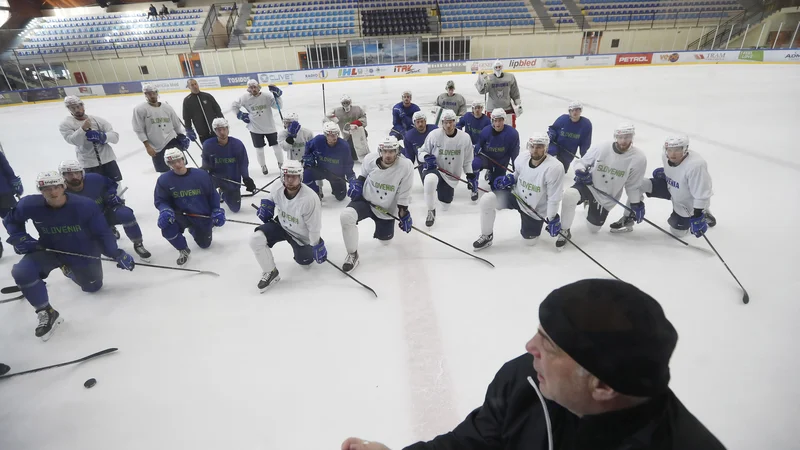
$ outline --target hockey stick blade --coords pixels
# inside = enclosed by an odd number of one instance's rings
[[[11,298],[0,300],[0,304],[13,302],[14,301],[19,300],[24,298],[24,294],[23,296],[22,294]]]
[[[742,301],[744,304],[748,304],[750,299],[748,293],[744,287],[735,275],[727,264],[713,245],[704,233],[703,237],[714,252],[740,287],[742,289],[743,293]]]
[[[326,259],[326,263],[327,262],[342,273],[347,276],[351,279],[356,282],[363,287],[373,293],[373,295],[377,298],[378,296],[376,292],[370,287],[361,282],[357,279],[329,260]]]
[[[6,375],[0,377],[0,379],[5,379],[20,375],[30,374],[50,369],[55,368],[71,365],[79,363],[104,355],[115,352],[119,349],[116,348],[109,348],[99,352],[74,360],[62,363],[38,368]]]
[[[0,293],[5,294],[9,294],[14,293],[22,291],[21,290],[19,286],[13,285],[15,286],[2,287],[4,288],[0,289]]]

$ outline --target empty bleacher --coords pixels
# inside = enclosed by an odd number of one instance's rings
[[[282,39],[321,37],[352,36],[357,34],[357,4],[356,0],[325,0],[321,1],[303,1],[267,3],[257,3],[252,5],[250,20],[250,24],[247,28],[246,41],[258,41]]]
[[[361,11],[362,27],[362,34],[365,36],[376,36],[399,35],[431,33],[426,9],[422,8],[405,8],[398,10],[373,9]]]
[[[648,22],[667,21],[671,22],[691,20],[691,21],[716,20],[727,17],[743,8],[736,0],[665,1],[655,0],[581,0],[575,3],[584,11],[588,23],[638,22]],[[573,17],[571,17],[561,0],[545,0],[545,5],[553,18],[560,23],[574,23]]]
[[[535,25],[535,19],[529,8],[530,4],[526,1],[501,0],[497,1],[491,0],[439,0],[439,6],[441,13],[442,30],[465,28],[502,27],[524,26],[529,27]]]

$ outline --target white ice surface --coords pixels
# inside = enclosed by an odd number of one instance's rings
[[[335,449],[350,434],[383,441],[395,449],[449,430],[482,402],[486,387],[503,362],[523,353],[526,340],[536,331],[538,303],[554,288],[586,277],[605,277],[605,273],[573,247],[557,254],[549,236],[532,248],[521,245],[518,214],[507,211],[498,213],[493,247],[478,254],[496,264],[495,270],[418,233],[397,233],[386,248],[371,238],[373,227],[369,220],[360,226],[360,267],[352,274],[378,291],[378,299],[326,264],[306,270],[293,263],[289,245],[277,245],[274,250],[283,281],[263,295],[255,288],[261,274],[246,241],[253,227],[230,222],[215,231],[212,248],[200,251],[190,239],[191,267],[219,271],[219,278],[139,267],[131,274],[106,264],[104,287],[97,294],[86,295],[55,270],[47,280],[51,301],[66,320],[47,344],[34,337],[35,313],[25,301],[0,305],[0,359],[18,371],[76,358],[111,346],[120,352],[83,364],[0,381],[0,450],[82,449]],[[544,131],[573,98],[585,104],[584,114],[593,121],[595,143],[611,137],[614,125],[627,118],[637,126],[636,144],[648,155],[648,173],[660,164],[660,145],[670,132],[685,132],[708,162],[716,190],[711,205],[719,223],[708,235],[751,295],[751,304],[742,305],[740,289],[713,253],[681,245],[644,223],[628,234],[589,236],[581,207],[573,231],[574,240],[620,278],[632,282],[658,299],[681,335],[671,365],[673,390],[694,414],[731,449],[796,449],[795,420],[800,391],[796,378],[800,365],[792,336],[797,336],[799,278],[797,274],[798,174],[796,138],[800,115],[800,69],[795,66],[725,66],[721,65],[518,73],[525,113],[517,123],[523,142],[533,131]],[[156,264],[174,265],[178,253],[160,236],[151,199],[156,173],[131,128],[132,108],[144,98],[135,96],[85,100],[87,112],[107,118],[122,136],[116,150],[132,205]],[[57,102],[0,109],[2,142],[10,162],[24,180],[27,193],[34,192],[34,175],[74,156],[72,148],[61,139],[56,126],[68,112]],[[469,102],[477,98],[471,75],[326,83],[328,109],[346,92],[368,112],[371,144],[391,128],[391,107],[410,86],[419,105],[430,105],[451,77]],[[480,233],[477,209],[462,185],[449,212],[440,210],[431,233],[467,250]],[[320,84],[284,86],[285,110],[297,112],[303,125],[319,132],[323,110]],[[336,202],[326,183],[322,229],[331,260],[340,265],[345,256],[338,216],[346,202]],[[650,198],[646,217],[666,228],[670,203]],[[13,285],[9,270],[19,258],[7,244],[0,266],[0,286]],[[416,225],[424,228],[425,209],[417,177],[411,209]],[[262,177],[251,152],[251,175],[261,186],[278,173],[273,154],[266,152],[271,173]],[[245,88],[212,91],[225,110]],[[232,133],[253,148],[243,124],[227,111]],[[248,204],[228,218],[257,221]],[[185,93],[166,93],[161,97],[179,109]],[[706,250],[705,243],[689,235],[691,246]],[[82,383],[93,376],[98,382],[88,391]],[[119,244],[132,253],[132,245],[124,235]],[[619,207],[610,213],[608,224],[620,216]]]

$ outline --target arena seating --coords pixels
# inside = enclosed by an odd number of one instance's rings
[[[742,6],[735,0],[665,1],[643,0],[581,0],[576,2],[579,8],[585,9],[586,15],[590,22],[603,22],[653,21],[710,20],[727,17],[734,11],[741,10]],[[560,0],[545,0],[545,5],[553,18],[559,23],[574,23],[573,19]]]
[[[318,37],[357,34],[356,24],[357,4],[356,0],[325,0],[320,1],[301,1],[278,3],[259,3],[253,4],[250,16],[252,23],[247,29],[246,40],[256,41],[276,39]]]
[[[439,0],[439,6],[441,13],[442,30],[464,28],[503,27],[507,28],[513,26],[533,26],[535,22],[533,15],[529,9],[530,5],[527,1],[491,0]]]
[[[364,36],[398,35],[430,33],[430,29],[427,12],[426,8],[405,8],[398,10],[386,10],[382,9],[364,10],[361,12],[362,24],[362,32]]]

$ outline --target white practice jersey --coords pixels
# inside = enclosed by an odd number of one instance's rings
[[[359,106],[355,105],[351,105],[350,110],[351,111],[345,112],[343,107],[340,106],[335,108],[327,114],[326,120],[336,122],[342,133],[342,138],[346,140],[349,135],[349,124],[358,119],[362,124],[363,128],[367,126],[367,119],[366,112]]]
[[[283,229],[299,243],[303,245],[315,245],[319,243],[322,223],[321,214],[321,204],[318,194],[306,185],[301,183],[301,188],[294,198],[288,199],[285,194],[285,188],[281,187],[267,195],[275,204],[275,216]]]
[[[397,216],[398,212],[397,205],[409,206],[411,190],[413,185],[414,173],[413,163],[409,160],[398,155],[395,162],[391,167],[383,169],[378,166],[379,154],[371,151],[363,160],[360,175],[366,178],[363,188],[363,197],[371,203]],[[389,219],[393,218],[372,206],[372,210],[380,219]]]
[[[456,133],[452,138],[446,135],[443,128],[438,128],[431,131],[424,143],[418,150],[418,162],[423,163],[425,154],[432,154],[436,157],[438,167],[446,170],[451,173],[457,178],[461,178],[463,174],[469,174],[473,173],[472,166],[472,162],[474,155],[474,149],[470,137],[466,132],[456,129]],[[460,181],[442,173],[442,177],[451,187],[455,188]]]
[[[516,183],[512,189],[514,193],[520,197],[542,217],[552,219],[559,211],[563,195],[563,180],[565,175],[562,163],[556,158],[547,154],[542,162],[536,167],[530,166],[531,156],[530,152],[526,151],[517,157],[514,163]],[[541,220],[531,209],[520,203],[520,210],[536,220]]]
[[[488,94],[487,104],[485,109],[488,113],[497,108],[501,108],[507,111],[514,109],[511,103],[512,98],[518,106],[520,103],[520,92],[514,74],[506,72],[503,72],[501,77],[498,77],[493,73],[483,75],[479,74],[476,84],[479,94]]]
[[[461,94],[455,93],[451,96],[447,93],[443,93],[438,96],[436,101],[436,105],[444,109],[449,109],[455,112],[456,115],[460,117],[467,113],[467,109],[466,102],[464,98]]]
[[[75,146],[76,158],[84,168],[92,168],[116,160],[116,156],[110,144],[117,144],[119,141],[119,135],[106,120],[95,116],[86,115],[91,124],[91,129],[104,132],[106,133],[106,144],[96,144],[91,142],[86,139],[86,133],[82,128],[83,124],[86,119],[79,120],[70,115],[63,120],[58,129],[66,142]]]
[[[630,203],[636,203],[642,201],[641,180],[646,170],[646,158],[642,151],[633,145],[624,153],[617,153],[614,149],[614,142],[606,142],[590,148],[580,160],[576,162],[574,167],[576,171],[591,168],[593,186],[620,200],[624,188]],[[616,204],[613,200],[593,189],[592,191],[597,202],[604,208],[610,211]]]
[[[678,166],[671,166],[666,156],[666,152],[662,152],[662,161],[668,189],[672,198],[673,210],[682,217],[691,217],[694,213],[694,209],[707,209],[710,203],[710,199],[713,194],[711,178],[707,170],[706,161],[697,153],[690,150],[688,154]]]
[[[293,160],[301,161],[305,151],[306,143],[314,138],[315,136],[311,131],[303,127],[301,127],[292,145],[285,141],[289,132],[285,129],[279,131],[277,137],[280,147],[286,152],[288,159]]]
[[[254,97],[247,92],[238,99],[234,101],[232,107],[234,114],[238,113],[243,106],[249,115],[250,123],[246,124],[247,129],[253,133],[260,134],[269,134],[277,132],[272,108],[283,107],[282,99],[279,96],[276,100],[273,94],[269,91],[261,92],[259,95]]]
[[[133,129],[140,141],[149,141],[150,145],[159,152],[173,139],[177,137],[177,134],[186,134],[177,115],[172,107],[168,104],[160,102],[160,106],[154,106],[145,102],[138,105],[134,110],[132,121]]]

